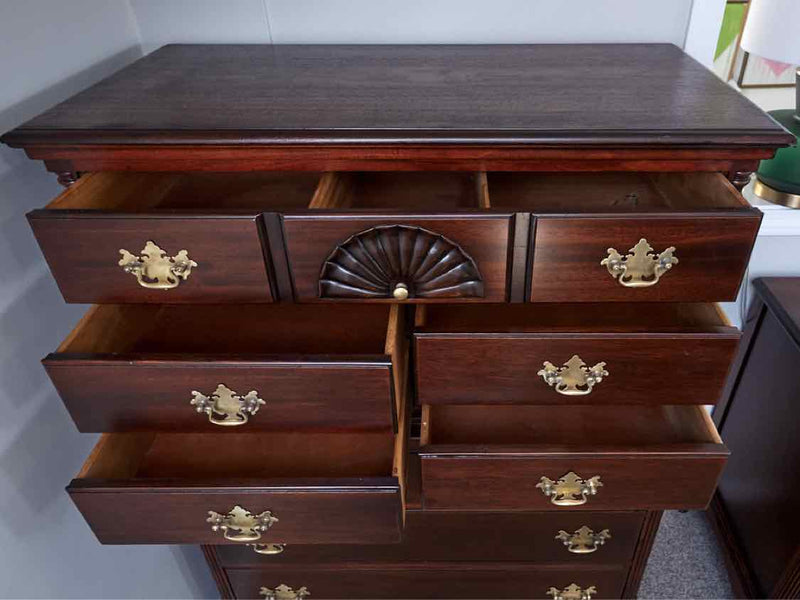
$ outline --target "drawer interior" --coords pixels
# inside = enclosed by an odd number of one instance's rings
[[[515,173],[493,172],[488,174],[488,185],[492,208],[542,213],[553,212],[617,213],[657,211],[697,211],[750,208],[748,204],[725,177],[718,173],[641,173],[637,172],[585,173]]]
[[[213,173],[153,173],[99,172],[84,175],[74,184],[45,207],[52,210],[102,210],[130,212],[160,210],[214,210],[259,212],[272,210],[305,208],[320,180],[320,173],[291,172]]]
[[[676,444],[723,444],[706,410],[701,406],[679,406],[675,405],[618,407],[566,406],[478,406],[424,405],[422,419],[421,444],[433,446],[450,445],[523,446],[533,449],[568,450],[588,447],[595,450],[614,447],[647,447]]]
[[[214,480],[237,479],[390,477],[393,471],[394,439],[389,432],[360,432],[356,433],[312,433],[230,434],[126,433],[104,434],[76,478],[85,480],[174,479],[189,480],[193,479]]]
[[[392,318],[391,306],[385,305],[349,306],[332,304],[310,307],[295,305],[266,306],[254,305],[94,305],[69,337],[59,346],[58,353],[161,353],[290,355],[297,354],[325,355],[390,355],[399,329]]]
[[[510,334],[574,332],[579,331],[586,334],[597,333],[679,332],[718,333],[735,332],[716,304],[690,303],[666,303],[650,304],[644,310],[641,304],[623,303],[612,305],[605,303],[543,303],[535,304],[426,306],[417,310],[415,331],[423,335],[427,333],[468,333],[481,334],[504,333]]]

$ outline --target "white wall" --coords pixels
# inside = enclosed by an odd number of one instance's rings
[[[340,43],[485,43],[582,42],[667,42],[683,46],[693,2],[689,0],[671,0],[664,2],[631,0],[225,0],[130,0],[141,34],[143,48],[146,53],[167,42]],[[701,4],[720,0],[694,0]]]
[[[89,598],[170,598],[212,597],[217,593],[197,548],[100,546],[63,489],[90,451],[97,436],[78,433],[38,361],[57,346],[86,307],[65,305],[50,275],[24,217],[27,211],[44,205],[62,189],[40,163],[28,160],[22,151],[0,146],[0,415],[0,597]],[[7,130],[141,56],[135,21],[125,0],[25,0],[0,4],[0,133]]]

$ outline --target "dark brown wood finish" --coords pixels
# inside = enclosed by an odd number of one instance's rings
[[[481,512],[440,512],[407,510],[401,544],[363,546],[325,545],[304,546],[287,545],[281,554],[270,556],[261,555],[248,548],[229,545],[217,549],[221,565],[227,568],[282,566],[289,568],[307,564],[358,564],[371,563],[419,565],[436,562],[527,562],[543,565],[572,565],[576,567],[617,566],[626,564],[631,560],[641,529],[644,513],[638,512],[525,513]],[[561,529],[571,533],[586,525],[596,532],[608,529],[611,537],[592,554],[572,554],[556,536]]]
[[[235,597],[232,587],[225,571],[220,564],[218,554],[218,547],[210,545],[202,545],[201,547],[205,558],[217,586],[221,599],[231,599]]]
[[[401,521],[400,485],[393,476],[393,436],[389,434],[307,434],[275,433],[269,436],[205,434],[105,434],[79,475],[70,484],[67,491],[102,544],[164,544],[171,543],[216,544],[230,543],[206,521],[210,510],[224,514],[238,504],[255,515],[268,509],[280,520],[261,536],[264,541],[306,544],[361,543],[385,544],[399,541]]]
[[[662,511],[648,511],[644,519],[644,523],[641,529],[639,538],[632,563],[629,568],[628,575],[621,598],[632,599],[637,598],[639,589],[646,565],[659,527],[660,521],[663,515]]]
[[[274,588],[282,583],[296,589],[306,586],[312,598],[353,599],[373,599],[377,598],[410,599],[450,598],[455,599],[545,598],[550,587],[562,589],[573,583],[586,587],[595,586],[597,591],[592,598],[619,598],[624,582],[624,571],[608,569],[540,568],[524,563],[493,564],[489,563],[462,563],[453,565],[432,565],[421,567],[398,565],[393,568],[371,566],[367,568],[343,567],[339,565],[306,565],[301,568],[227,570],[236,598],[258,598],[261,587]]]
[[[764,147],[790,143],[789,135],[765,115],[674,46],[662,44],[586,45],[412,46],[273,46],[269,45],[167,46],[3,136],[3,142],[19,145],[216,143],[253,144],[293,143],[334,144],[343,142],[524,144],[635,146]]]
[[[738,330],[725,325],[714,307],[706,305],[656,305],[646,311],[633,304],[613,305],[589,303],[493,306],[429,307],[425,314],[426,324],[415,331],[418,401],[422,404],[612,404],[711,404],[719,397],[739,336]],[[585,396],[566,396],[559,393],[538,374],[546,360],[561,368],[576,353],[589,367],[603,361],[609,374]],[[685,386],[674,386],[675,377],[692,383]]]
[[[742,347],[729,387],[729,401],[717,417],[720,429],[732,451],[731,459],[719,483],[719,489],[711,510],[711,518],[722,540],[732,577],[738,586],[738,593],[746,597],[793,598],[800,593],[800,528],[795,499],[800,492],[795,469],[800,450],[796,435],[797,391],[800,387],[800,281],[796,278],[766,278],[754,281],[757,297],[746,324],[747,345]]]
[[[695,406],[597,408],[573,406],[549,407],[525,406],[432,406],[427,413],[427,421],[423,422],[422,445],[419,452],[422,462],[423,502],[425,509],[477,510],[633,510],[700,509],[708,505],[728,454],[703,408]],[[603,487],[582,506],[558,507],[536,487],[543,475],[555,481],[570,471],[586,478],[600,475]]]
[[[390,324],[390,307],[323,307],[318,310],[286,305],[268,311],[258,306],[170,306],[158,307],[99,305],[92,310],[59,349],[42,361],[78,428],[85,432],[153,430],[166,431],[227,432],[319,430],[326,431],[392,429],[395,423],[393,377],[393,358],[386,339]],[[242,396],[253,390],[266,402],[244,425],[220,428],[189,404],[195,390],[210,397],[220,383]]]

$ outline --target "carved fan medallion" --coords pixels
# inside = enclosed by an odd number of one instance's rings
[[[320,298],[392,298],[403,301],[407,298],[447,298],[484,297],[483,280],[474,261],[460,246],[443,236],[419,227],[403,225],[377,226],[352,236],[334,249],[323,265],[319,283]]]

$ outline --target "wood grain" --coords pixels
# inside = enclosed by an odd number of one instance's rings
[[[644,519],[644,523],[641,529],[633,560],[628,572],[628,575],[622,595],[622,598],[631,599],[637,598],[640,585],[644,572],[659,526],[662,515],[662,511],[648,511]]]

